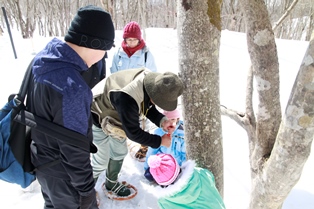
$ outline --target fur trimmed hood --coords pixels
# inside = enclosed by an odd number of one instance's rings
[[[188,209],[192,208],[203,209],[225,209],[224,203],[215,185],[214,175],[208,170],[203,168],[197,167],[194,161],[189,160],[183,163],[182,167],[182,171],[175,182],[171,185],[165,188],[159,186],[155,186],[149,191],[158,198],[158,205],[160,209]]]
[[[178,176],[178,177],[174,183],[165,188],[162,188],[162,187],[158,185],[154,186],[148,190],[148,191],[158,198],[161,198],[171,196],[183,190],[187,185],[192,176],[196,165],[195,161],[189,160],[183,163],[181,167],[181,172]]]

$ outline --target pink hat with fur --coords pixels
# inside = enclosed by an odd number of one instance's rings
[[[166,186],[172,184],[176,179],[180,171],[180,167],[175,159],[172,155],[168,154],[159,154],[155,155],[151,155],[148,159],[149,170],[155,181],[160,185]]]
[[[177,109],[176,109],[172,111],[163,111],[163,114],[169,119],[176,119],[181,117],[181,114],[179,110]]]

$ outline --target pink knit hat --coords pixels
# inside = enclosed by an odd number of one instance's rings
[[[141,35],[141,31],[140,27],[138,23],[134,21],[131,22],[130,22],[124,27],[123,38],[123,39],[130,38],[136,38],[140,40],[142,39]]]
[[[159,154],[155,155],[151,155],[148,159],[149,170],[155,181],[160,185],[166,186],[172,184],[176,179],[180,171],[180,167],[175,159],[172,155],[168,154]]]
[[[172,111],[163,111],[163,114],[169,119],[176,119],[181,117],[181,114],[179,110],[177,109],[176,109]]]

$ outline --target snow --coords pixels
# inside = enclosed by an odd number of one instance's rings
[[[246,132],[232,120],[223,116],[222,123],[224,154],[224,200],[227,209],[244,209],[248,207],[250,188],[250,174],[248,154],[248,142]],[[249,57],[246,46],[245,34],[227,31],[222,31],[220,54],[220,99],[222,105],[235,110],[244,111],[245,103],[246,76],[249,65]],[[25,70],[34,54],[40,50],[51,38],[37,36],[32,40],[23,40],[17,31],[13,31],[13,38],[17,56],[15,60],[7,30],[4,34],[0,39],[0,85],[1,93],[0,100],[1,104],[5,103],[9,94],[17,92]],[[104,179],[104,172],[100,177],[96,185],[96,189],[101,199],[101,208],[109,208],[130,209],[134,208],[151,209],[157,209],[156,195],[150,192],[152,187],[143,176],[143,163],[136,161],[128,154],[123,165],[123,169],[119,178],[132,184],[138,189],[138,194],[134,199],[125,201],[114,201],[107,198],[101,190],[101,185]],[[293,84],[309,42],[284,40],[277,40],[277,46],[280,65],[280,98],[283,112],[284,112]],[[146,43],[154,54],[159,72],[171,71],[178,72],[178,58],[177,31],[169,28],[148,28],[146,32]],[[0,205],[2,209],[36,209],[43,208],[43,199],[40,192],[40,185],[36,181],[28,189],[21,189],[19,186],[0,181]],[[314,156],[312,153],[305,165],[301,178],[283,204],[283,209],[312,209],[314,204],[314,160]],[[121,30],[116,32],[116,46],[120,46],[122,34]],[[109,52],[107,66],[108,74],[114,49]],[[253,105],[257,105],[255,96]]]

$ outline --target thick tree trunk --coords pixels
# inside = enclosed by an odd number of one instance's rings
[[[298,181],[301,175],[305,163],[310,155],[314,132],[314,86],[313,82],[314,78],[314,37],[312,37],[309,47],[305,55],[290,96],[283,120],[280,127],[275,145],[269,160],[265,164],[262,172],[253,182],[253,187],[256,188],[252,194],[251,198],[250,207],[252,209],[279,209],[293,187]]]
[[[221,126],[221,122],[219,92],[219,51],[221,31],[221,21],[220,17],[221,7],[221,1],[195,1],[177,0],[178,14],[178,22],[179,56],[179,66],[181,77],[185,83],[185,87],[183,95],[183,105],[185,125],[185,133],[187,145],[187,152],[188,158],[196,160],[198,166],[212,170],[216,180],[216,185],[222,196],[223,194],[223,156]]]
[[[314,91],[312,87],[308,88],[312,80],[314,75],[312,66],[310,72],[305,70],[303,74],[310,73],[306,75],[299,74],[282,123],[279,131],[279,126],[281,122],[281,110],[279,92],[279,69],[276,46],[267,11],[263,0],[240,0],[245,18],[247,29],[247,39],[249,52],[253,67],[253,74],[249,74],[248,81],[247,107],[245,114],[232,114],[225,110],[223,111],[236,118],[239,124],[247,130],[250,142],[250,161],[252,173],[252,181],[250,205],[250,209],[280,209],[284,200],[287,196],[300,177],[303,166],[309,154],[314,131],[313,126],[314,122],[313,117],[313,107]],[[256,78],[257,90],[259,101],[256,120],[255,118],[251,100],[252,100],[251,93],[252,75]],[[313,65],[313,59],[311,54],[310,64],[303,64],[307,66]],[[310,93],[310,97],[305,95]]]
[[[257,113],[256,130],[256,141],[251,142],[254,149],[250,150],[252,173],[252,179],[257,174],[264,161],[269,157],[276,139],[281,119],[281,110],[279,88],[279,68],[276,45],[274,36],[268,16],[267,10],[263,0],[256,0],[252,1],[248,0],[240,0],[243,11],[247,29],[247,38],[248,48],[253,68],[253,74],[255,78],[257,87],[257,92],[259,101]]]

